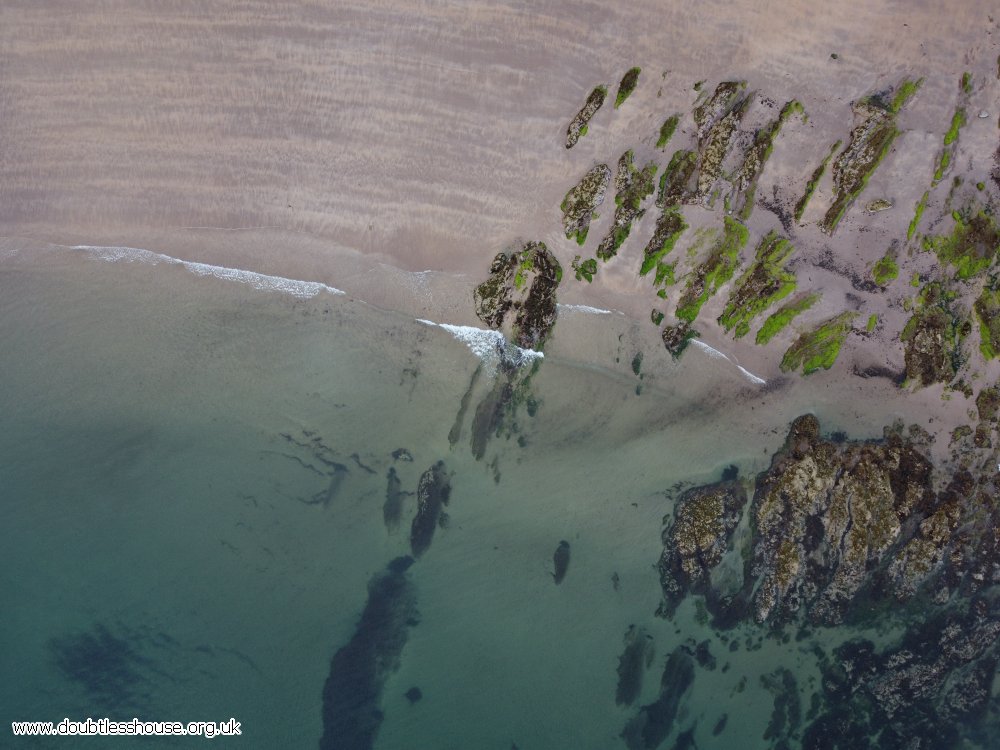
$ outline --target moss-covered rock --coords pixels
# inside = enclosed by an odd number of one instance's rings
[[[768,317],[757,333],[755,342],[759,345],[765,345],[776,335],[787,326],[799,315],[812,307],[821,296],[816,293],[799,295],[782,306]]]
[[[712,127],[735,107],[739,101],[746,88],[746,81],[724,81],[719,83],[713,93],[702,103],[695,107],[693,115],[697,131],[697,137],[700,145],[705,142]]]
[[[664,328],[661,335],[665,347],[675,360],[679,358],[692,339],[699,336],[698,332],[691,328],[688,322],[683,320],[678,323]]]
[[[657,207],[666,208],[678,206],[690,196],[693,190],[692,179],[696,173],[698,164],[698,153],[683,149],[675,152],[661,176],[656,201]]]
[[[611,178],[611,169],[605,164],[598,164],[586,173],[579,183],[568,191],[560,207],[563,212],[563,228],[568,239],[575,239],[581,246],[585,242],[591,222],[595,215],[596,208],[602,204]]]
[[[667,266],[663,262],[663,258],[671,252],[681,234],[687,229],[687,225],[678,209],[666,209],[657,220],[654,232],[644,251],[643,260],[639,272],[642,277],[652,270],[657,269],[655,283],[659,288],[668,278]],[[668,277],[672,280],[672,266]]]
[[[856,313],[845,312],[827,320],[812,329],[800,335],[784,354],[780,366],[783,371],[792,371],[801,368],[804,375],[808,375],[820,369],[831,369],[847,336],[853,329],[853,323]]]
[[[925,236],[923,240],[923,248],[936,254],[941,262],[956,267],[956,277],[963,280],[973,278],[991,266],[1000,248],[1000,232],[993,217],[983,209],[973,207],[965,210],[953,212],[954,227],[950,235]]]
[[[751,98],[747,97],[738,101],[735,107],[710,127],[703,141],[699,141],[700,153],[700,167],[697,180],[697,196],[702,199],[708,196],[721,174],[723,162],[728,152],[733,135],[748,107]]]
[[[873,266],[872,271],[872,276],[875,283],[884,288],[893,280],[898,277],[899,269],[896,260],[896,254],[894,248],[890,248]]]
[[[814,171],[808,181],[803,195],[796,204],[794,212],[794,217],[796,221],[800,220],[807,207],[810,200],[814,192],[826,170],[828,163],[842,143],[839,139],[833,145],[818,167]]]
[[[633,67],[628,70],[621,79],[616,96],[615,109],[617,109],[625,102],[635,89],[637,85],[641,71],[641,67]]]
[[[702,262],[689,274],[686,286],[677,305],[676,316],[680,319],[692,324],[701,310],[702,305],[732,278],[737,267],[739,252],[746,243],[749,236],[747,228],[740,222],[730,217],[724,217],[724,233],[710,251],[706,259]]]
[[[562,278],[562,267],[542,242],[528,242],[518,251],[498,253],[491,265],[489,278],[474,289],[475,314],[490,328],[501,329],[512,311],[512,335],[516,344],[523,348],[537,349],[542,346],[556,320],[556,290]]]
[[[599,86],[592,90],[583,106],[571,121],[567,129],[565,145],[567,149],[572,148],[584,133],[590,120],[603,104],[607,95],[607,87]]]
[[[744,220],[748,219],[752,210],[758,180],[772,152],[775,140],[785,122],[795,114],[805,114],[802,106],[797,100],[791,100],[784,105],[776,119],[756,132],[752,144],[747,151],[743,162],[733,181],[734,193],[731,202],[732,210]]]
[[[640,170],[634,164],[633,150],[628,150],[620,157],[615,176],[616,198],[616,208],[613,225],[597,249],[596,256],[605,262],[615,256],[631,230],[632,223],[643,215],[642,203],[654,192],[654,180],[657,169],[656,163],[650,162]]]
[[[905,346],[905,363],[907,380],[923,387],[938,382],[947,383],[953,379],[961,363],[961,343],[971,330],[971,325],[967,319],[952,310],[952,294],[948,292],[938,283],[930,283],[923,288],[914,313],[905,326],[900,336]]]
[[[979,322],[980,340],[980,350],[987,361],[1000,356],[1000,291],[985,287],[974,304],[974,309]]]
[[[854,108],[855,117],[858,122],[852,130],[848,145],[833,162],[833,183],[836,191],[834,201],[826,213],[821,224],[822,229],[829,234],[833,233],[846,211],[861,192],[899,134],[892,110],[880,107],[870,98],[857,103]]]
[[[667,118],[661,126],[655,148],[664,149],[676,130],[678,124],[680,119],[680,114],[674,114]]]
[[[725,308],[718,321],[728,331],[735,329],[734,334],[737,339],[749,332],[752,320],[774,303],[794,291],[796,284],[796,277],[784,268],[783,264],[795,248],[784,238],[772,231],[762,239],[756,250],[754,261],[736,282]]]

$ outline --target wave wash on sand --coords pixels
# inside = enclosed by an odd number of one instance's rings
[[[280,292],[302,299],[309,299],[324,291],[336,295],[344,295],[344,291],[319,282],[298,280],[264,274],[252,271],[183,260],[163,254],[139,248],[116,246],[100,246],[78,245],[70,249],[84,251],[101,260],[108,262],[139,262],[155,265],[162,263],[181,266],[198,276],[212,276],[219,279],[239,282],[249,285],[259,291]]]

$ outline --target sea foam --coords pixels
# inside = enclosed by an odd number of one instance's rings
[[[153,265],[164,264],[181,266],[190,272],[200,276],[212,276],[219,279],[244,283],[259,291],[280,292],[302,299],[309,299],[324,291],[336,295],[344,295],[343,291],[319,282],[290,279],[251,271],[183,260],[144,249],[119,246],[100,246],[78,245],[70,249],[86,251],[100,260],[110,262],[139,262]]]
[[[757,385],[766,385],[766,380],[755,375],[734,361],[731,357],[707,344],[696,339],[692,339],[690,343],[696,346],[713,358],[725,360],[734,364],[739,371],[749,380]]]
[[[558,303],[556,307],[566,310],[594,314],[611,314],[615,311],[584,305]]]
[[[492,373],[501,362],[520,367],[545,357],[542,352],[518,347],[506,340],[502,333],[494,330],[440,323],[424,319],[415,319],[420,323],[430,326],[442,328],[467,346],[487,367]]]

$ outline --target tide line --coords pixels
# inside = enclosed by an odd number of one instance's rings
[[[731,363],[749,380],[757,385],[766,385],[767,381],[757,376],[740,365],[728,355],[697,339],[692,339],[690,343],[694,344],[713,358],[721,358]]]
[[[103,261],[110,262],[139,262],[153,265],[164,264],[181,266],[190,272],[200,276],[211,276],[219,279],[247,284],[259,291],[286,293],[300,299],[309,299],[323,292],[343,296],[344,291],[319,282],[291,279],[240,269],[182,260],[174,257],[140,248],[120,246],[102,246],[76,245],[70,249],[84,251]]]

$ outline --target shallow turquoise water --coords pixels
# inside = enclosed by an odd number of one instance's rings
[[[656,698],[664,659],[679,643],[708,640],[717,668],[699,668],[664,748],[689,729],[700,747],[762,747],[775,696],[760,687],[760,677],[783,665],[796,674],[803,707],[818,683],[809,643],[779,643],[742,630],[721,639],[706,628],[689,600],[672,623],[656,618],[661,517],[671,509],[668,490],[676,481],[709,482],[731,461],[746,471],[760,470],[783,437],[782,413],[769,436],[724,418],[729,397],[693,397],[653,383],[639,398],[634,378],[550,353],[532,383],[540,408],[521,425],[522,442],[494,438],[482,462],[470,455],[467,417],[453,446],[448,437],[478,360],[448,333],[331,293],[304,300],[161,266],[101,262],[68,252],[0,263],[0,348],[3,352],[0,453],[4,545],[0,546],[0,675],[0,713],[6,721],[98,717],[193,721],[238,718],[244,736],[212,742],[241,747],[317,747],[323,733],[323,696],[333,654],[350,641],[369,597],[368,583],[406,553],[415,498],[404,494],[400,527],[387,530],[383,517],[388,470],[396,470],[404,493],[413,493],[423,472],[442,459],[451,478],[450,522],[407,573],[419,615],[406,625],[397,669],[388,669],[377,700],[382,714],[376,748],[624,748],[618,735],[637,707]],[[655,657],[634,707],[615,705],[616,670],[625,634],[634,623],[653,636]],[[553,553],[561,539],[570,541],[573,555],[565,582],[552,582]],[[722,389],[728,381],[707,373],[699,387]],[[38,739],[18,747],[67,746]],[[95,740],[90,746],[122,747],[120,740]],[[423,695],[415,704],[404,695],[413,686]],[[829,646],[848,634],[820,634]],[[414,461],[392,458],[403,447]]]

